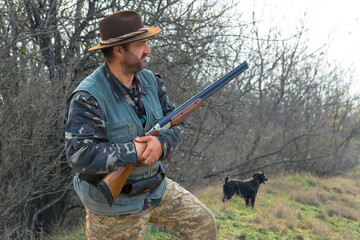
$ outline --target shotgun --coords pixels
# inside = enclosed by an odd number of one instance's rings
[[[174,110],[170,113],[165,116],[147,132],[145,133],[145,137],[150,135],[155,136],[159,135],[160,131],[170,128],[170,127],[179,125],[182,122],[193,112],[200,107],[200,104],[206,99],[244,71],[248,68],[247,62],[246,61],[206,88]],[[99,189],[101,190],[105,197],[110,207],[121,191],[134,167],[139,165],[127,165],[129,166],[122,167],[114,171],[107,174],[98,185]]]

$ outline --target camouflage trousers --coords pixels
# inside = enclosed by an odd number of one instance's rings
[[[205,240],[217,239],[217,234],[215,218],[214,214],[191,193],[172,180],[168,178],[167,186],[161,201],[159,207],[151,206],[139,213],[125,216],[107,216],[95,214],[86,209],[86,233],[89,240],[106,240],[110,239],[114,240],[127,239],[143,239],[145,232],[147,223],[150,222],[164,229],[180,233],[181,239],[207,239]]]

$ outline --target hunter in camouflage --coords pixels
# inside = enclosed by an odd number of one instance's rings
[[[160,132],[158,136],[144,136],[145,132],[156,124],[158,120],[175,109],[174,105],[170,102],[160,76],[144,68],[147,54],[151,52],[147,42],[148,38],[157,34],[162,30],[155,27],[144,27],[138,14],[131,10],[123,10],[105,17],[99,24],[101,39],[98,45],[88,50],[102,50],[106,62],[81,82],[68,99],[66,109],[66,125],[65,130],[66,154],[69,164],[75,170],[74,188],[86,210],[86,233],[89,239],[143,239],[147,223],[150,222],[159,226],[163,229],[178,232],[183,239],[217,239],[216,224],[214,214],[191,193],[167,177],[150,189],[145,189],[142,194],[129,195],[121,192],[111,207],[104,196],[97,186],[98,182],[108,173],[124,166],[142,163],[135,166],[128,179],[141,183],[151,179],[160,168],[159,162],[168,160],[184,139],[184,124],[179,125]]]

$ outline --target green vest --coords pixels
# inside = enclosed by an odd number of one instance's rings
[[[162,110],[157,93],[158,86],[155,75],[151,71],[144,69],[136,74],[138,79],[142,82],[145,87],[142,97],[147,117],[145,129],[136,114],[125,98],[119,99],[115,96],[100,66],[78,86],[74,92],[81,91],[85,91],[91,94],[98,102],[103,113],[110,143],[123,143],[132,141],[137,136],[141,136],[160,120],[163,116]],[[165,179],[157,188],[150,192],[140,195],[130,197],[123,194],[119,194],[112,207],[109,207],[105,198],[100,190],[93,185],[79,179],[77,173],[74,178],[74,188],[86,208],[95,213],[103,215],[120,215],[138,212],[142,210],[145,198],[150,199],[156,199],[160,198],[165,190],[167,180]],[[128,179],[131,180],[139,180],[149,177],[149,166],[144,165],[139,167],[135,167]],[[159,166],[159,161],[152,165],[151,176],[155,175]]]

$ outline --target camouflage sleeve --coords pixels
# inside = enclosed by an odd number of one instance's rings
[[[185,130],[184,123],[182,123],[177,126],[171,128],[160,132],[160,133],[157,137],[161,143],[163,151],[163,155],[160,160],[162,160],[170,157],[180,145],[183,139]],[[170,101],[167,94],[166,89],[159,75],[155,73],[158,84],[158,94],[160,102],[164,116],[173,111],[175,107]]]
[[[136,163],[138,159],[134,143],[132,142],[120,144],[112,144],[108,142],[108,137],[104,119],[99,105],[93,96],[86,92],[81,91],[74,94],[67,105],[66,114],[65,139],[66,143],[66,155],[70,166],[77,172],[96,173],[106,173],[125,165]]]

